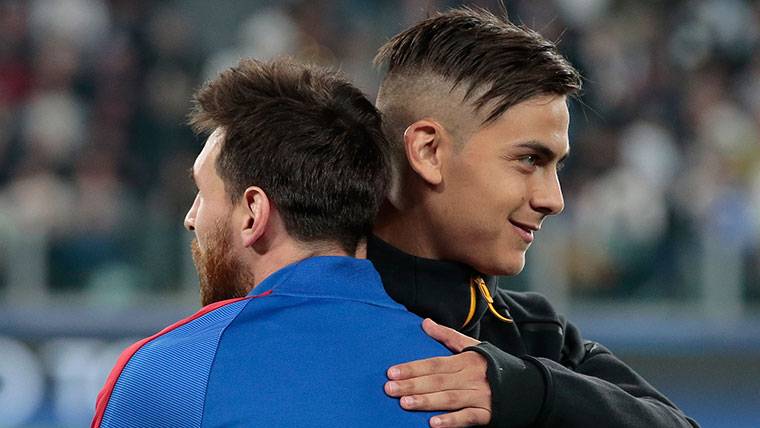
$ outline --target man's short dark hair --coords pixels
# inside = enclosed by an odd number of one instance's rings
[[[375,59],[376,64],[387,64],[387,81],[392,78],[407,76],[413,77],[432,73],[443,78],[450,86],[450,90],[463,85],[465,92],[464,101],[471,101],[476,111],[488,105],[490,109],[486,114],[483,125],[493,121],[514,105],[538,95],[573,95],[581,89],[581,79],[578,72],[559,52],[554,44],[528,28],[516,25],[484,9],[463,7],[436,14],[418,23],[394,37],[381,47]]]
[[[284,60],[265,62],[246,59],[203,86],[195,95],[189,122],[196,132],[206,133],[218,128],[224,129],[224,139],[216,168],[233,203],[238,201],[247,187],[257,186],[263,189],[279,210],[289,234],[302,242],[338,242],[345,251],[353,254],[358,244],[371,230],[380,202],[384,198],[389,181],[388,146],[382,132],[380,115],[370,101],[356,88],[334,71]]]

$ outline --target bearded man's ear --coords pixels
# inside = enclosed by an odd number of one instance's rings
[[[252,186],[245,190],[243,197],[244,198],[245,210],[241,233],[244,247],[252,247],[260,238],[264,234],[270,218],[271,208],[271,202],[265,192],[260,187]]]

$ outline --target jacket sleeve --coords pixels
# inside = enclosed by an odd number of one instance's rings
[[[591,342],[583,342],[577,329],[567,322],[565,331],[564,356],[561,363],[549,359],[526,356],[518,357],[507,353],[487,342],[467,349],[477,352],[488,361],[487,375],[492,391],[492,427],[590,427],[647,428],[668,427],[698,427],[697,423],[685,415],[634,371],[601,345]]]

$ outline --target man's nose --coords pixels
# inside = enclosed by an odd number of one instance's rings
[[[531,207],[535,210],[545,215],[555,215],[561,213],[564,208],[564,201],[560,183],[556,172],[550,174],[535,187],[531,200]]]
[[[184,220],[184,227],[189,231],[194,231],[194,221],[190,215],[189,211]]]
[[[186,216],[185,214],[185,229],[189,230],[191,232],[196,229],[195,228],[195,219],[191,216],[190,215],[190,211],[188,211]]]
[[[194,231],[195,227],[195,217],[197,209],[198,198],[197,195],[191,207],[187,213],[184,220],[184,227],[189,231]]]

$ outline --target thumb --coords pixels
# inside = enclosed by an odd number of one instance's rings
[[[480,343],[480,342],[456,331],[456,330],[437,324],[431,318],[426,318],[423,322],[422,326],[425,333],[448,348],[451,351],[456,353],[461,352],[465,347],[474,346]]]

